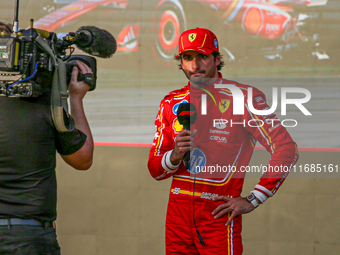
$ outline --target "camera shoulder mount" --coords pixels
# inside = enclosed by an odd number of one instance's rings
[[[36,38],[36,42],[44,49],[47,54],[49,54],[55,66],[53,76],[51,95],[51,111],[54,124],[56,128],[59,132],[63,132],[72,131],[75,127],[74,121],[72,117],[68,112],[68,104],[67,100],[69,96],[67,89],[66,76],[66,69],[65,64],[60,58],[55,58],[53,52],[49,46],[40,35]]]

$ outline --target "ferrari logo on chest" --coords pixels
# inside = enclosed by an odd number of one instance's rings
[[[220,103],[219,104],[219,108],[221,112],[222,113],[223,113],[228,109],[230,104],[230,100],[228,100],[222,99]]]
[[[196,33],[193,33],[189,34],[188,38],[190,42],[193,42],[196,38],[197,34]]]

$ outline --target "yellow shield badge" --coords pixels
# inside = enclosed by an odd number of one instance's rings
[[[176,133],[178,133],[182,131],[183,129],[183,125],[180,124],[177,118],[175,118],[173,122],[173,128]]]
[[[220,103],[219,104],[219,108],[221,112],[222,113],[223,113],[228,109],[230,104],[230,100],[228,100],[222,99]],[[221,103],[222,101],[222,105]]]
[[[189,34],[188,38],[190,42],[193,42],[196,38],[197,34],[196,33],[193,33]]]

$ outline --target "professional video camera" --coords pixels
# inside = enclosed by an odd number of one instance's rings
[[[83,80],[90,85],[90,90],[94,90],[96,86],[96,58],[84,55],[71,55],[74,51],[73,44],[86,53],[103,58],[110,58],[115,52],[117,47],[115,38],[107,31],[93,26],[85,26],[81,27],[75,32],[71,32],[62,38],[58,38],[55,33],[34,28],[33,20],[30,21],[30,28],[18,30],[18,12],[19,0],[16,3],[15,16],[12,34],[5,34],[3,31],[0,35],[0,96],[15,97],[37,97],[47,91],[51,91],[51,102],[52,116],[58,130],[63,132],[70,131],[74,127],[72,118],[68,113],[67,97],[68,99],[67,85],[70,80],[72,71],[76,60],[82,61],[92,69],[93,74],[83,74],[79,71],[78,80]],[[70,50],[69,54],[65,51]]]
[[[72,55],[74,48],[68,55],[66,51],[72,44],[76,44],[78,48],[89,54],[105,58],[112,56],[116,49],[116,45],[114,37],[108,31],[91,26],[84,26],[80,28],[75,32],[71,32],[66,36],[61,39],[57,38],[56,34],[33,28],[33,22],[31,19],[31,28],[17,31],[9,35],[2,33],[0,36],[0,96],[25,97],[35,97],[40,95],[51,88],[53,75],[57,63],[56,59],[60,59],[65,63],[66,71],[65,76],[69,81],[73,66],[76,66],[75,60],[80,60],[89,66],[93,71],[94,77],[84,77],[80,74],[78,80],[86,79],[86,82],[91,86],[90,90],[94,90],[96,85],[96,58],[83,55]]]

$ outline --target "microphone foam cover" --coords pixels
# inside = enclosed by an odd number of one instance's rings
[[[77,31],[77,33],[84,31],[84,32],[89,31],[92,35],[92,43],[89,45],[84,47],[76,43],[78,47],[78,48],[91,55],[96,56],[103,58],[109,58],[115,53],[117,48],[117,44],[115,39],[111,33],[110,34],[107,30],[96,28],[98,27],[92,26],[81,26]]]

